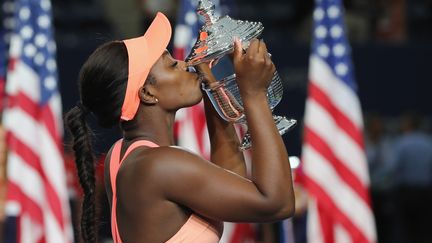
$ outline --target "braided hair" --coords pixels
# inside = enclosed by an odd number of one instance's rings
[[[120,41],[115,41],[104,44],[93,52],[83,66],[80,72],[79,80],[80,102],[68,112],[65,117],[65,122],[73,138],[73,143],[72,147],[75,154],[75,159],[80,183],[84,193],[80,229],[82,239],[85,243],[92,242],[97,242],[97,238],[95,196],[95,159],[92,147],[92,133],[86,121],[86,115],[90,113],[94,114],[99,125],[106,128],[111,127],[119,123],[120,119],[122,105],[126,89],[128,72],[128,59],[126,46]]]

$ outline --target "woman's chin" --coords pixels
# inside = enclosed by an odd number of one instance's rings
[[[203,97],[202,93],[201,92],[195,101],[192,106],[198,104],[202,101]]]

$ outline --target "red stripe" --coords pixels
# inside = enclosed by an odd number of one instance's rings
[[[175,59],[184,60],[185,56],[185,48],[183,48],[175,47],[174,49],[173,56]]]
[[[360,243],[369,243],[374,242],[368,240],[365,234],[355,225],[353,223],[350,218],[341,211],[335,204],[333,200],[313,179],[306,175],[307,178],[306,185],[309,191],[312,195],[316,197],[317,201],[318,202],[322,203],[322,210],[325,210],[327,213],[332,215],[336,222],[338,222],[346,229],[352,240],[351,242]]]
[[[232,226],[234,227],[234,228],[229,240],[229,243],[249,242],[256,242],[257,238],[256,233],[252,225],[245,223],[239,223]]]
[[[46,199],[54,216],[63,230],[64,228],[64,221],[63,214],[62,205],[61,201],[53,187],[47,177],[45,172],[42,167],[40,159],[36,153],[18,138],[14,136],[14,134],[9,132],[7,135],[8,146],[11,151],[13,151],[22,158],[25,163],[36,171],[37,171],[42,180],[44,186]],[[64,161],[56,161],[62,163]]]
[[[319,202],[316,202],[316,204],[318,215],[323,237],[323,242],[326,243],[334,243],[334,221],[332,217],[328,213]]]
[[[313,148],[329,162],[335,170],[341,179],[361,197],[363,201],[365,201],[368,206],[370,206],[370,200],[368,192],[365,185],[360,181],[356,175],[339,160],[333,152],[331,148],[311,129],[305,125],[305,136],[304,140],[306,144],[310,144]]]
[[[321,90],[317,85],[315,85],[313,81],[310,81],[309,90],[309,96],[322,106],[331,115],[338,126],[343,130],[358,144],[360,148],[364,149],[364,145],[363,140],[361,128],[359,128],[342,112],[333,104],[333,102],[326,93]]]
[[[30,198],[23,192],[19,186],[12,181],[8,180],[7,195],[7,200],[10,201],[14,201],[19,202],[19,203],[21,207],[21,215],[24,213],[28,213],[28,214],[32,220],[42,225],[44,220],[43,217],[43,212],[40,206]]]
[[[46,105],[41,106],[37,103],[36,103],[29,97],[24,93],[20,91],[16,95],[8,97],[8,108],[13,108],[18,107],[23,110],[26,114],[30,115],[34,120],[39,122],[40,124],[45,126],[47,130],[51,137],[51,139],[56,145],[58,150],[62,152],[62,145],[61,143],[62,139],[60,135],[56,126],[56,119],[50,108],[49,103],[44,104]]]

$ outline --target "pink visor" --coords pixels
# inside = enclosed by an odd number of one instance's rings
[[[140,88],[143,86],[152,67],[167,48],[171,37],[172,32],[170,22],[164,14],[158,12],[156,16],[144,35],[140,37],[129,39],[123,41],[127,48],[129,65],[128,72],[128,79],[126,92],[122,108],[121,119],[128,121],[134,118],[139,106],[140,102],[138,93]]]

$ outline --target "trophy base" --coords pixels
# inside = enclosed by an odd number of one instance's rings
[[[273,115],[273,118],[275,122],[275,124],[278,130],[280,135],[284,135],[287,132],[294,128],[297,123],[297,120],[293,119],[287,119],[286,117]],[[238,147],[243,151],[249,149],[252,147],[252,143],[251,138],[249,133],[247,132],[243,138],[243,139],[240,146]]]

